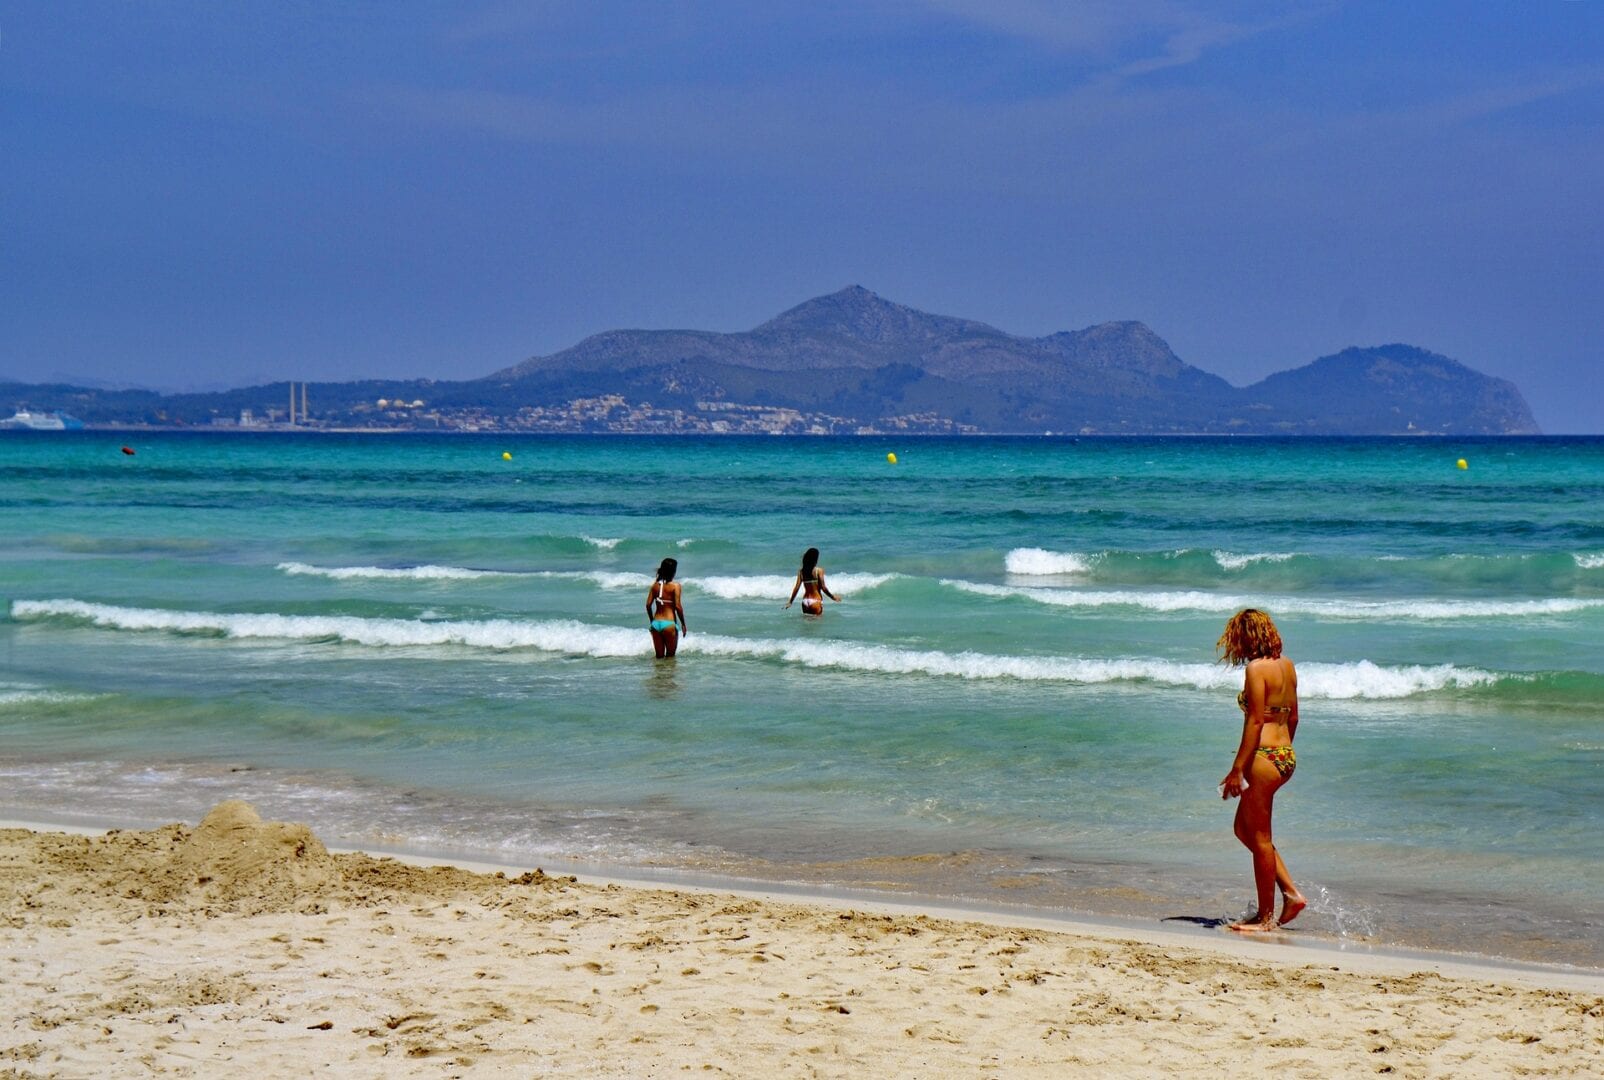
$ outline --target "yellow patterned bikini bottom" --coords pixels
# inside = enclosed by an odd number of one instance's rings
[[[1296,756],[1292,746],[1258,747],[1257,753],[1266,757],[1284,779],[1291,778],[1296,768]]]

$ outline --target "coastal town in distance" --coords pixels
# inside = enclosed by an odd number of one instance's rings
[[[527,406],[507,415],[472,407],[444,408],[430,405],[424,399],[375,399],[328,417],[298,408],[292,419],[289,408],[241,409],[237,415],[216,415],[203,425],[157,414],[151,421],[85,423],[70,414],[21,411],[0,423],[0,429],[48,430],[95,429],[194,429],[228,431],[398,432],[402,431],[476,433],[776,435],[979,434],[976,425],[959,423],[930,412],[880,418],[871,425],[843,417],[782,407],[699,400],[692,409],[656,407],[649,402],[630,402],[620,394],[607,394],[551,406]]]
[[[647,401],[631,402],[619,394],[605,394],[550,406],[525,406],[507,416],[484,408],[431,406],[427,401],[379,398],[369,403],[358,403],[332,418],[301,410],[291,419],[288,409],[267,409],[262,415],[246,408],[235,418],[220,416],[211,419],[210,428],[252,430],[405,431],[558,433],[796,435],[979,434],[977,426],[959,423],[930,412],[880,418],[874,424],[862,424],[850,418],[783,407],[698,400],[691,409],[655,406]]]

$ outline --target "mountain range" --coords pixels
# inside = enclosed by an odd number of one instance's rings
[[[1533,434],[1539,430],[1517,387],[1425,349],[1399,344],[1345,350],[1241,388],[1181,360],[1160,337],[1141,322],[1111,322],[1037,338],[1019,337],[977,321],[922,312],[853,286],[803,303],[749,331],[615,330],[592,335],[570,348],[469,381],[379,380],[311,384],[312,421],[325,425],[574,430],[746,430],[716,418],[767,416],[763,430],[1313,434]],[[0,384],[0,406],[63,409],[91,423],[138,422],[204,425],[252,408],[259,416],[287,401],[287,383],[211,393],[159,395],[150,391]],[[380,401],[407,404],[401,409],[377,408]]]

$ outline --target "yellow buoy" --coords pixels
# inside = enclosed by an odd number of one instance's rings
[[[1456,461],[1456,467],[1461,470],[1465,470],[1468,469],[1468,464],[1467,459],[1461,458]]]
[[[512,455],[508,452],[503,452],[501,456],[503,460],[509,461],[512,459]]]
[[[893,465],[897,464],[897,455],[893,452],[889,452],[886,457],[888,463]]]

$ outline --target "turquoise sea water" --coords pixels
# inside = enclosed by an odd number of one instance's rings
[[[269,816],[308,821],[330,842],[538,862],[898,890],[927,897],[1158,919],[1234,918],[1251,905],[1250,869],[1214,789],[1236,749],[1240,676],[1212,662],[1225,617],[1249,603],[1272,612],[1300,669],[1299,771],[1278,800],[1276,834],[1293,874],[1317,901],[1299,931],[1604,968],[1604,440],[711,439],[113,434],[0,435],[0,817],[155,824],[245,796]],[[652,570],[666,554],[679,558],[691,631],[675,664],[652,661],[643,605]],[[781,610],[802,549],[814,544],[843,602],[815,622]]]

